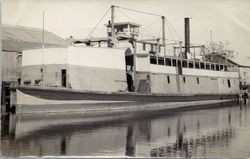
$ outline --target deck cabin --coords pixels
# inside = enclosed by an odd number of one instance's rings
[[[139,28],[141,25],[136,23],[130,22],[118,22],[114,23],[114,28],[115,36],[120,39],[125,38],[132,38],[132,37],[134,38],[139,36]],[[109,24],[106,24],[107,29],[107,33],[108,37],[111,37],[112,36],[111,31],[111,25],[109,21]]]

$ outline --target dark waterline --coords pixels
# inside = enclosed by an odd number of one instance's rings
[[[89,156],[122,156],[155,157],[250,157],[250,112],[249,105],[221,105],[229,107],[218,107],[211,109],[195,110],[189,111],[185,110],[153,112],[149,114],[122,114],[114,116],[109,116],[87,117],[83,114],[57,114],[35,115],[3,115],[1,127],[1,147],[3,156],[25,156],[30,155],[34,156],[55,155],[71,155],[76,156],[80,155]]]

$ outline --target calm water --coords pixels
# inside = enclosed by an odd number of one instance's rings
[[[6,156],[35,155],[35,156],[54,155],[63,155],[114,156],[138,156],[153,157],[157,156],[164,157],[164,156],[171,157],[250,157],[250,105],[237,106],[231,106],[220,108],[175,112],[166,112],[146,114],[129,114],[113,116],[109,116],[87,117],[82,114],[58,114],[36,115],[8,115],[2,116],[1,135],[1,144],[2,154]]]

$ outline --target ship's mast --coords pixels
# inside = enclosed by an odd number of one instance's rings
[[[162,43],[164,46],[164,58],[166,55],[166,47],[165,34],[165,18],[166,17],[162,16]]]
[[[114,14],[115,10],[115,6],[113,4],[111,7],[111,38],[113,45],[114,43],[114,21],[115,15],[114,17],[115,13]]]

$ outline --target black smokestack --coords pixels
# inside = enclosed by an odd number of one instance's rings
[[[185,51],[184,58],[187,58],[187,53],[190,52],[190,29],[189,18],[185,18]]]

